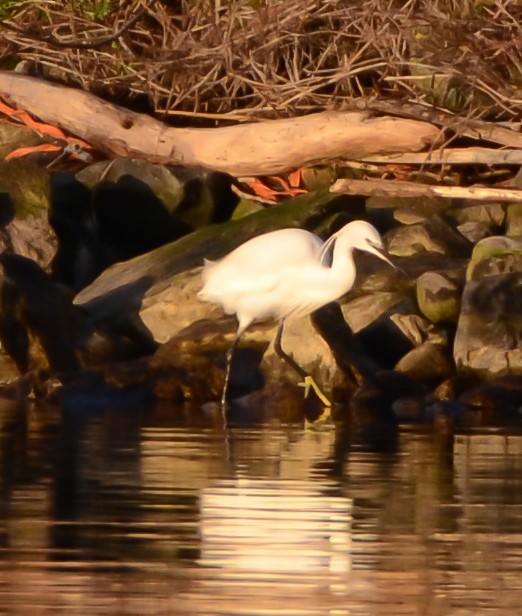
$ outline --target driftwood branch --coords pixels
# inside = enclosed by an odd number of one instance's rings
[[[432,164],[441,165],[449,164],[453,165],[470,164],[501,165],[522,165],[522,149],[496,149],[476,147],[470,147],[468,148],[459,148],[443,149],[422,153],[405,153],[382,155],[375,155],[363,158],[363,162],[374,163],[402,164],[415,165],[428,165]]]
[[[362,180],[340,179],[331,186],[330,193],[369,196],[406,197],[441,197],[455,199],[470,199],[480,201],[501,201],[522,203],[522,190],[506,188],[499,188],[476,186],[467,187],[453,186],[436,186],[387,180]]]
[[[373,111],[390,114],[400,117],[420,120],[446,128],[459,135],[483,141],[489,141],[513,148],[522,148],[522,133],[489,122],[457,116],[441,109],[421,105],[417,103],[410,103],[403,101],[377,98],[358,102],[356,107]]]
[[[55,125],[89,142],[109,155],[146,158],[154,162],[197,166],[227,172],[235,176],[264,175],[285,172],[299,167],[340,158],[360,159],[370,155],[421,150],[435,142],[439,135],[439,129],[428,123],[391,117],[369,118],[366,112],[325,112],[289,119],[274,120],[209,129],[172,128],[146,115],[135,113],[108,103],[87,92],[63,87],[29,77],[8,72],[0,73],[0,96],[8,102],[22,108],[45,122]]]

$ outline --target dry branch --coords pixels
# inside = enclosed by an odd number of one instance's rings
[[[384,180],[362,180],[340,179],[331,186],[330,192],[337,194],[359,195],[366,196],[411,197],[442,197],[452,199],[470,199],[480,201],[501,201],[522,203],[522,190],[503,188],[496,188],[477,186],[466,187],[454,186],[436,186],[413,183]],[[395,203],[389,207],[396,207]]]
[[[470,147],[468,148],[457,148],[436,150],[424,153],[404,153],[384,155],[374,155],[361,159],[365,162],[374,163],[400,164],[413,165],[432,165],[430,164],[443,165],[481,164],[488,165],[522,165],[522,149],[495,149],[476,147]]]
[[[396,118],[369,118],[366,113],[342,112],[324,112],[301,117],[209,129],[185,128],[172,128],[146,115],[135,113],[101,100],[88,92],[66,88],[14,73],[0,73],[0,96],[10,103],[22,108],[45,122],[55,125],[89,142],[109,155],[147,158],[154,162],[197,166],[227,172],[233,175],[264,175],[284,172],[300,167],[341,157],[359,159],[375,154],[421,150],[435,141],[439,135],[439,130],[428,123]]]
[[[365,109],[393,115],[400,117],[424,121],[441,126],[454,132],[459,135],[483,141],[489,141],[513,148],[522,148],[522,133],[503,127],[491,122],[463,117],[452,114],[444,110],[419,104],[389,99],[376,98],[364,101],[357,101],[356,106],[361,109]]]

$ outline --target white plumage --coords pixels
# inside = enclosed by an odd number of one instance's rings
[[[218,261],[206,261],[202,276],[204,284],[197,296],[204,301],[220,304],[227,314],[236,314],[239,324],[236,336],[227,356],[227,371],[222,400],[224,405],[230,370],[230,364],[234,348],[241,335],[253,321],[271,318],[281,321],[275,343],[276,351],[296,369],[306,379],[306,373],[279,347],[284,319],[290,316],[304,316],[341,297],[352,288],[356,275],[352,250],[357,249],[371,253],[393,265],[385,255],[382,240],[377,230],[365,221],[357,220],[346,225],[324,242],[317,235],[301,229],[281,229],[258,236],[246,242]]]

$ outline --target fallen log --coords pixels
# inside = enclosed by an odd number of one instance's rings
[[[501,201],[522,203],[522,190],[506,188],[500,188],[477,186],[466,187],[456,186],[439,186],[420,184],[414,182],[370,179],[370,180],[339,179],[331,186],[330,192],[336,194],[342,194],[368,196],[407,197],[440,197],[456,199],[470,199],[480,201]],[[396,203],[389,206],[396,207]],[[383,205],[379,207],[387,207]]]
[[[196,166],[226,172],[236,176],[267,175],[286,172],[303,166],[329,161],[338,158],[360,159],[366,156],[396,152],[419,151],[432,144],[439,137],[439,129],[426,122],[388,117],[372,118],[365,112],[341,112],[329,111],[288,119],[273,120],[215,128],[172,128],[144,114],[139,114],[111,104],[87,92],[63,87],[30,77],[9,72],[0,72],[0,96],[9,103],[24,109],[41,120],[59,127],[83,139],[110,156],[123,156],[145,158],[153,162]]]

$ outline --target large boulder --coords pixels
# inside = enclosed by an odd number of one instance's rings
[[[481,241],[476,245],[466,273],[466,282],[463,293],[461,311],[458,323],[454,346],[454,357],[458,370],[473,370],[484,377],[514,373],[522,373],[522,240],[518,238],[495,236]]]

